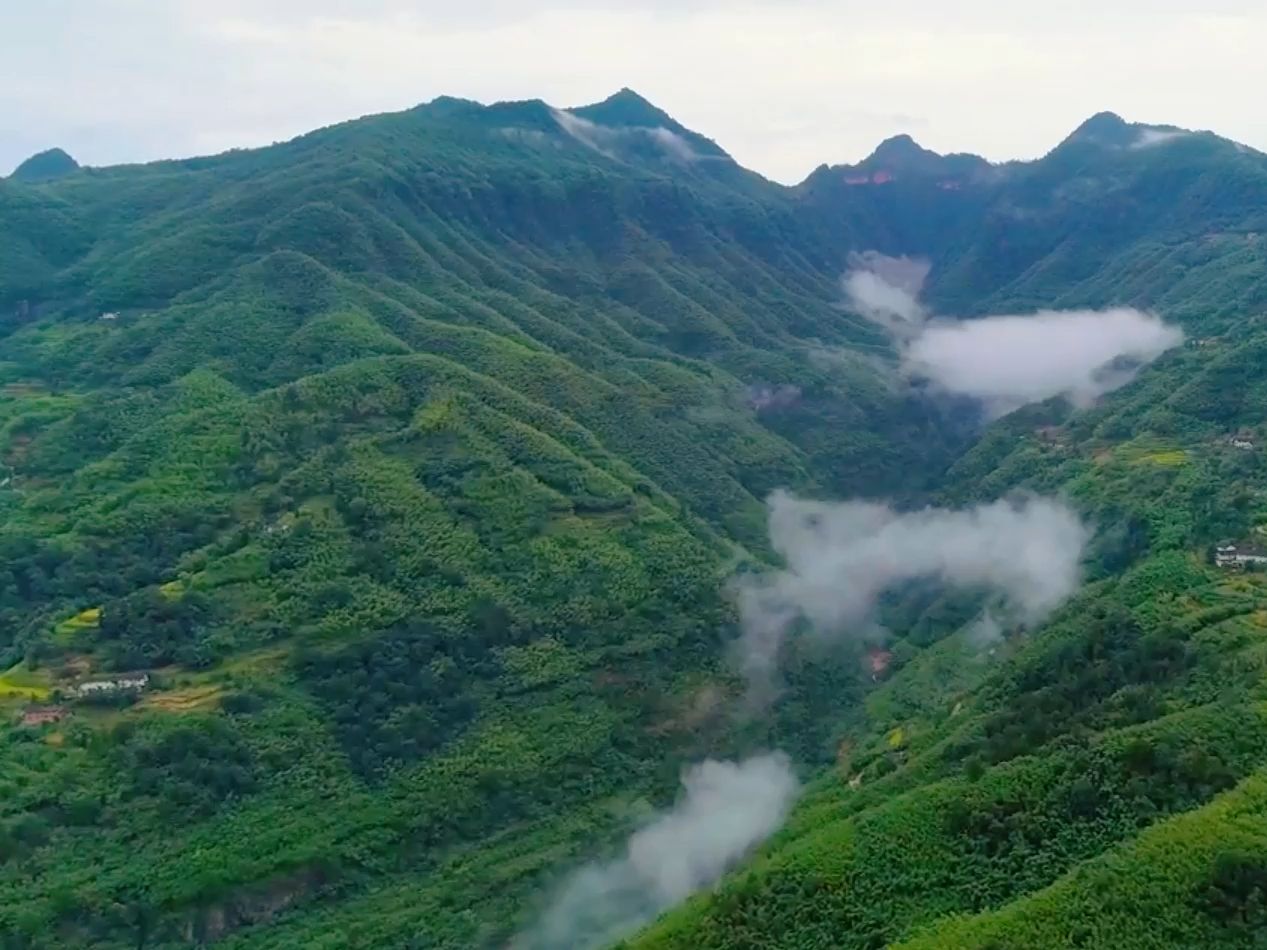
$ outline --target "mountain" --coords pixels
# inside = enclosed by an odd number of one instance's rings
[[[836,769],[815,778],[789,823],[759,858],[720,887],[673,912],[628,946],[641,948],[806,947],[964,948],[1249,946],[1267,918],[1258,883],[1267,868],[1260,612],[1267,589],[1259,573],[1232,573],[1213,564],[1214,546],[1261,533],[1264,524],[1263,393],[1255,371],[1267,345],[1259,231],[1266,194],[1263,156],[1213,136],[1179,132],[1138,146],[1140,129],[1106,114],[1093,118],[1041,161],[1008,167],[950,242],[911,246],[935,254],[929,295],[942,306],[989,313],[1128,303],[1155,308],[1186,325],[1190,341],[1090,411],[1047,402],[999,419],[945,474],[934,497],[956,506],[1024,490],[1070,496],[1098,527],[1085,589],[1036,635],[1008,638],[994,648],[994,664],[972,668],[971,626],[913,650],[909,633],[894,650],[897,673],[876,688],[842,728]]]
[[[8,798],[1,926],[9,939],[66,946],[273,938],[263,919],[294,902],[292,943],[310,946],[311,928],[347,928],[375,905],[384,943],[412,931],[457,946],[514,922],[549,863],[613,824],[604,801],[671,791],[678,761],[748,740],[723,717],[690,718],[698,698],[740,689],[719,649],[731,621],[721,585],[734,565],[766,557],[763,498],[774,488],[917,495],[964,443],[967,429],[887,382],[883,336],[837,306],[837,262],[782,190],[726,162],[687,161],[652,135],[662,129],[707,156],[705,144],[620,96],[569,120],[538,101],[483,106],[453,99],[328,128],[272,148],[142,166],[94,168],[42,184],[1,181],[2,232],[19,248],[0,288],[4,361],[2,656],[11,703],[71,701],[78,685],[145,670],[152,682],[126,710],[75,699],[67,726],[14,730],[5,760],[26,792]],[[806,703],[854,686],[850,675],[806,686]]]
[[[60,148],[54,148],[34,154],[20,163],[10,177],[18,181],[35,182],[61,177],[76,171],[80,167],[73,157]]]
[[[728,155],[714,142],[683,126],[662,110],[655,106],[632,90],[624,88],[601,102],[587,106],[566,110],[571,114],[604,127],[616,130],[664,130],[682,139],[698,157],[717,159],[729,159]]]
[[[906,134],[901,134],[885,140],[864,160],[855,165],[838,166],[837,173],[844,176],[848,184],[884,184],[901,179],[918,178],[935,178],[942,189],[953,190],[972,180],[990,176],[991,164],[977,155],[965,154],[942,155],[922,147]],[[870,178],[865,183],[860,176]]]
[[[940,156],[898,136],[857,166],[824,166],[794,189],[769,183],[629,89],[591,106],[559,110],[537,100],[486,105],[452,98],[332,126],[265,149],[0,182],[0,662],[0,694],[15,722],[0,741],[0,934],[18,947],[500,946],[533,920],[558,876],[614,846],[648,804],[671,800],[683,764],[777,745],[794,755],[811,783],[791,821],[751,866],[634,939],[644,946],[881,946],[910,938],[1023,947],[1059,907],[1095,927],[1131,932],[1099,900],[1113,875],[1166,876],[1177,931],[1226,944],[1258,918],[1256,811],[1263,749],[1255,574],[1228,576],[1199,557],[1213,542],[1253,531],[1262,476],[1256,453],[1227,448],[1228,432],[1258,427],[1266,157],[1210,135],[1094,119],[1040,161],[993,166],[974,156]],[[764,500],[777,487],[815,496],[961,504],[1024,488],[1068,493],[1103,528],[1091,550],[1091,583],[1059,615],[984,662],[970,651],[962,608],[940,593],[905,591],[892,605],[894,672],[877,684],[861,667],[860,645],[825,660],[808,639],[794,651],[784,694],[769,718],[733,715],[745,687],[726,659],[736,621],[726,579],[773,563]],[[950,314],[1129,303],[1160,308],[1195,340],[1089,411],[1043,403],[982,426],[975,414],[894,382],[895,349],[878,327],[841,307],[840,276],[851,251],[928,257],[927,300]],[[1229,832],[1185,864],[1165,856],[1207,827]]]

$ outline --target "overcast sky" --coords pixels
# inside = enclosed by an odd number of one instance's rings
[[[87,165],[202,154],[285,139],[310,129],[361,114],[401,109],[444,93],[487,101],[540,97],[557,106],[582,105],[629,85],[686,125],[716,140],[742,163],[780,181],[799,181],[818,163],[856,162],[884,137],[903,131],[938,151],[974,151],[993,159],[1038,157],[1090,114],[1107,108],[1133,120],[1208,129],[1267,151],[1267,112],[1259,103],[1267,82],[1267,4],[1259,0],[1042,0],[944,0],[735,2],[731,0],[411,0],[0,0],[0,174],[36,150],[58,144]]]

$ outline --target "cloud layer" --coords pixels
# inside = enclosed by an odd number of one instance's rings
[[[1183,332],[1154,315],[1131,308],[1096,310],[1045,310],[1023,315],[1003,315],[967,320],[936,319],[917,299],[928,265],[869,252],[852,256],[843,284],[849,308],[889,331],[901,353],[904,375],[929,382],[942,391],[979,400],[990,415],[1000,415],[1030,403],[1063,395],[1080,408],[1130,381],[1139,369],[1182,341]]]
[[[928,508],[902,514],[883,504],[858,501],[836,503],[804,500],[779,490],[768,499],[770,543],[786,563],[782,570],[739,578],[735,586],[743,633],[738,645],[741,667],[758,693],[771,685],[786,639],[803,623],[821,635],[864,637],[877,633],[876,606],[882,592],[906,581],[929,577],[950,585],[991,591],[1003,599],[998,608],[1026,622],[1035,622],[1069,597],[1080,582],[1080,560],[1089,533],[1078,517],[1065,503],[1043,498],[1000,501],[963,510]]]
[[[565,882],[536,926],[511,942],[515,950],[581,950],[605,946],[650,920],[670,906],[716,881],[728,868],[780,826],[796,796],[798,784],[786,755],[771,752],[736,763],[709,760],[689,768],[683,777],[683,794],[679,802],[630,837],[620,858],[584,867]]]
[[[926,327],[905,349],[904,366],[910,375],[928,380],[948,392],[971,396],[983,402],[993,415],[1002,414],[1026,404],[1064,395],[1077,406],[1087,407],[1102,395],[1128,383],[1140,368],[1183,341],[1182,331],[1157,317],[1128,307],[1107,310],[1043,311],[1028,315],[1009,315],[957,322],[938,322]]]

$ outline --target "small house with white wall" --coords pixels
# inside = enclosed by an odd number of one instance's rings
[[[150,678],[147,672],[121,674],[115,678],[86,681],[77,685],[73,690],[73,694],[81,697],[85,696],[128,691],[142,691],[148,686]]]
[[[1229,542],[1215,546],[1215,565],[1225,568],[1267,564],[1267,550],[1249,542],[1243,542],[1235,543]]]

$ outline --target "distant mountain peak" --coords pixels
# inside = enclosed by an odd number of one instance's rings
[[[11,177],[16,180],[29,182],[50,180],[72,173],[80,167],[77,161],[63,149],[54,147],[32,155],[20,164],[14,171]]]
[[[1199,134],[1176,126],[1129,122],[1113,112],[1104,111],[1094,115],[1082,123],[1059,145],[1058,150],[1071,145],[1089,145],[1106,150],[1139,150]]]
[[[1130,146],[1138,136],[1138,130],[1116,113],[1109,111],[1102,111],[1092,116],[1079,125],[1067,138],[1065,142],[1078,141],[1104,146]]]
[[[1076,132],[1091,134],[1119,131],[1128,127],[1128,123],[1117,113],[1106,110],[1092,115],[1079,126]]]
[[[880,165],[896,170],[923,170],[936,171],[946,156],[920,146],[909,134],[904,133],[885,138],[861,164],[870,167]]]
[[[678,138],[699,156],[715,158],[729,158],[728,154],[712,140],[684,126],[667,113],[630,88],[624,87],[599,102],[566,110],[570,114],[592,123],[613,129],[629,129],[660,130],[660,134],[667,132]]]
[[[604,125],[619,126],[663,127],[676,132],[687,131],[667,113],[630,88],[624,87],[599,102],[567,110],[574,114]]]
[[[878,145],[872,154],[872,157],[886,158],[897,158],[914,155],[935,155],[938,154],[922,147],[908,133],[901,133],[885,139]]]
[[[930,178],[941,179],[948,185],[970,180],[978,173],[989,168],[989,163],[979,156],[968,154],[956,154],[944,155],[921,146],[909,134],[901,133],[885,139],[864,159],[855,165],[842,167],[848,184],[884,184],[899,178]]]
[[[605,103],[622,102],[635,103],[650,108],[659,110],[648,100],[630,87],[625,86],[609,96],[604,101]]]
[[[425,104],[426,108],[440,112],[467,111],[485,108],[480,102],[466,98],[444,95],[439,95]]]

